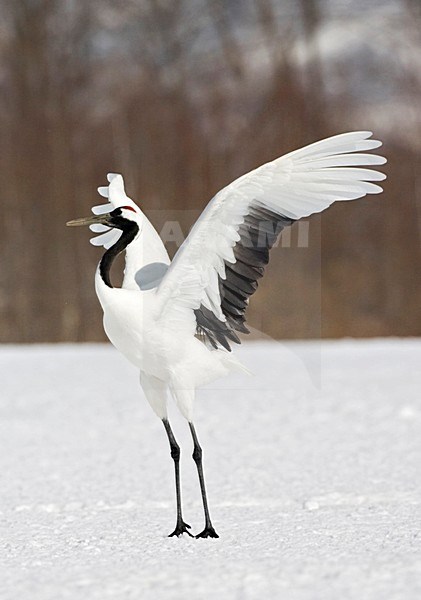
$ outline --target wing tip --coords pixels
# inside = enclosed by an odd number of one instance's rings
[[[123,179],[123,177],[120,173],[110,172],[108,173],[107,174],[107,179],[110,184],[115,178],[120,177]]]
[[[104,214],[107,212],[109,212],[112,207],[113,206],[109,203],[105,203],[107,204],[97,205],[91,208],[92,213],[96,215]]]
[[[96,189],[100,196],[101,196],[108,199],[109,197],[109,193],[108,186],[100,186]]]

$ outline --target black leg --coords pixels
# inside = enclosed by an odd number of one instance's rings
[[[191,533],[187,530],[191,527],[183,521],[182,514],[181,500],[180,477],[180,471],[179,467],[180,457],[180,448],[176,441],[168,419],[163,419],[163,423],[168,437],[171,451],[171,456],[174,460],[175,472],[176,493],[177,511],[177,520],[175,530],[168,537],[178,536],[186,532],[189,536],[193,537]]]
[[[219,537],[212,525],[210,517],[206,493],[202,461],[202,450],[199,444],[195,429],[193,423],[190,422],[189,425],[193,439],[194,445],[193,455],[192,455],[197,467],[201,491],[202,498],[205,517],[205,527],[203,531],[196,536],[196,538],[205,538],[210,537],[215,538]]]

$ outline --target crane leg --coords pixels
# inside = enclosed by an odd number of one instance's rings
[[[194,448],[192,457],[196,464],[197,468],[200,485],[203,504],[205,519],[205,527],[202,532],[195,536],[197,538],[208,538],[206,537],[218,538],[219,536],[216,532],[212,524],[209,511],[206,492],[202,460],[202,449],[199,444],[195,428],[192,422],[188,422],[194,443]]]
[[[171,456],[174,460],[176,492],[177,512],[177,517],[176,526],[173,532],[168,537],[179,536],[186,532],[189,536],[193,537],[189,530],[191,526],[183,521],[182,512],[181,496],[180,477],[180,470],[179,466],[180,458],[180,448],[175,438],[169,422],[167,418],[162,419],[168,438],[171,452]]]

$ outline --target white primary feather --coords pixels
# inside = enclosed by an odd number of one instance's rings
[[[386,158],[365,153],[380,146],[381,142],[369,139],[371,132],[353,132],[334,136],[295,151],[266,164],[239,178],[223,189],[210,201],[178,252],[157,290],[156,319],[165,321],[167,327],[176,326],[195,327],[188,315],[202,304],[211,310],[219,320],[226,321],[222,312],[217,273],[223,274],[223,261],[235,262],[233,249],[238,238],[238,230],[251,208],[261,206],[279,215],[296,220],[324,210],[334,202],[357,199],[369,194],[382,192],[382,188],[370,181],[381,181],[386,178],[383,173],[362,167],[385,164]]]
[[[140,212],[139,207],[126,195],[123,178],[121,174],[111,173],[107,173],[107,179],[110,185],[98,187],[98,193],[103,197],[108,199],[108,203],[95,206],[91,209],[95,215],[99,215],[107,213],[117,208],[124,206],[131,206]],[[101,233],[90,240],[91,244],[95,246],[102,246],[107,249],[114,245],[121,236],[121,231],[116,229],[111,229],[102,225],[93,225],[89,228],[95,233]]]

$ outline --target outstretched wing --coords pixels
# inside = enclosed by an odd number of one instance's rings
[[[114,173],[107,173],[107,179],[110,185],[98,187],[98,192],[101,196],[108,199],[107,203],[95,206],[91,210],[95,215],[104,214],[110,212],[114,209],[123,206],[132,206],[137,209],[139,208],[126,194],[124,186],[124,181],[122,175]],[[122,233],[120,230],[111,228],[101,224],[96,224],[89,226],[92,232],[99,234],[90,240],[91,244],[95,246],[102,246],[107,249],[116,243]]]
[[[361,167],[385,164],[386,160],[382,157],[365,152],[381,146],[381,142],[370,139],[372,132],[350,132],[320,141],[276,159],[239,178],[218,193],[209,203],[179,250],[157,289],[156,318],[175,330],[199,331],[215,347],[222,346],[230,350],[230,342],[239,342],[236,331],[246,332],[244,315],[250,295],[257,289],[258,282],[269,259],[269,252],[283,228],[299,219],[324,210],[334,202],[360,198],[369,193],[380,193],[383,188],[371,182],[385,179],[384,173]]]

